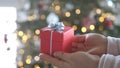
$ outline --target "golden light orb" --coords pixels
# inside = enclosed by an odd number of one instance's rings
[[[84,34],[87,30],[87,28],[86,27],[82,27],[81,30]]]
[[[94,30],[95,28],[95,26],[94,25],[90,25],[90,30]]]
[[[66,17],[70,17],[71,15],[71,13],[70,12],[66,12],[65,15]]]
[[[76,9],[75,12],[76,14],[80,14],[81,13],[80,9]]]

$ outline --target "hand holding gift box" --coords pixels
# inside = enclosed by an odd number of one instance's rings
[[[74,35],[74,29],[72,27],[64,26],[62,22],[56,22],[58,23],[54,24],[53,23],[48,25],[48,27],[45,27],[40,30],[40,40],[41,38],[40,51],[42,53],[47,53],[45,54],[53,55],[54,52],[58,51],[71,52],[72,46],[72,42]]]

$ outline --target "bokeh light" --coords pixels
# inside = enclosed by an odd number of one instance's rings
[[[36,65],[35,63],[34,68],[40,68],[40,67],[37,63]]]
[[[70,17],[71,15],[71,13],[70,12],[66,12],[65,15],[66,17]]]
[[[31,59],[26,59],[26,64],[31,64]]]
[[[32,57],[33,56],[29,55],[28,54],[27,59],[32,59]]]
[[[41,14],[40,17],[41,20],[45,20],[46,18],[47,17],[43,14]]]
[[[40,34],[40,30],[38,29],[36,29],[35,32],[36,35],[39,35]]]
[[[95,26],[94,25],[90,25],[90,30],[94,30],[95,28]]]
[[[23,35],[22,40],[23,43],[25,43],[28,39],[27,35]]]
[[[76,14],[80,14],[81,13],[80,9],[76,9],[75,12]]]
[[[40,57],[39,56],[35,56],[34,59],[35,61],[39,61],[40,59]]]
[[[84,34],[87,30],[87,28],[86,27],[82,27],[81,30]]]
[[[20,37],[24,35],[23,31],[19,31],[18,34]]]
[[[77,30],[77,26],[75,25],[73,25],[74,30],[76,31]]]
[[[104,17],[100,17],[99,20],[99,22],[103,23],[104,21]]]
[[[19,67],[23,67],[23,62],[21,61],[19,61],[18,64]]]
[[[20,49],[19,52],[20,54],[24,54],[24,50],[22,49]]]
[[[101,9],[96,9],[96,13],[99,14],[101,14],[102,13]]]
[[[55,10],[58,11],[62,8],[58,5],[56,7],[55,5]]]

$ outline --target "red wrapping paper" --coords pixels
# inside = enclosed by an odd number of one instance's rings
[[[59,32],[55,30],[48,30],[48,27],[42,28],[40,31],[40,42],[41,40],[40,45],[40,51],[41,53],[45,53],[51,55],[53,55],[54,52],[59,51],[67,52],[71,52],[72,48],[72,42],[74,35],[74,29],[70,27],[66,26],[64,30],[61,32]],[[52,39],[51,36],[51,31],[52,33]],[[52,41],[52,45],[51,43]]]

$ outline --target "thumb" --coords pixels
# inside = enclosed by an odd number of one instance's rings
[[[55,57],[61,59],[59,60],[68,61],[70,60],[71,53],[66,53],[59,51],[60,52],[55,52],[54,55]]]

